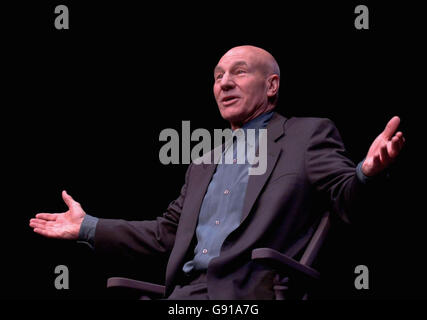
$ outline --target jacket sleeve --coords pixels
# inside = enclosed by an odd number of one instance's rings
[[[185,183],[181,190],[179,197],[170,203],[165,213],[156,219],[151,221],[127,221],[119,219],[99,219],[95,232],[94,248],[95,252],[101,254],[116,255],[129,258],[139,258],[143,255],[168,255],[174,246],[176,232],[186,195],[187,187],[192,164],[190,164],[187,170],[185,178]]]
[[[356,171],[355,164],[347,157],[345,148],[339,133],[333,122],[327,119],[320,119],[312,132],[306,149],[305,166],[309,181],[315,188],[318,191],[326,194],[331,204],[331,208],[335,212],[346,222],[350,222],[355,212],[359,210],[359,207],[364,198],[366,187],[356,175]]]

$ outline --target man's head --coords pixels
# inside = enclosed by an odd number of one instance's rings
[[[214,84],[213,91],[222,117],[231,123],[232,129],[239,128],[245,123],[273,109],[277,102],[279,86],[280,74],[279,66],[273,56],[263,49],[252,46],[240,46],[231,49],[223,55],[214,70]]]

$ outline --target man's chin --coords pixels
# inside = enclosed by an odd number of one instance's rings
[[[228,107],[223,107],[220,111],[222,118],[229,122],[237,122],[242,118],[243,114],[242,110],[239,108],[232,106]]]
[[[231,105],[233,106],[226,107],[222,106],[220,110],[221,112],[222,117],[227,120],[229,118],[233,118],[240,115],[242,112],[242,108],[238,108],[240,107],[237,105]]]
[[[221,117],[222,115],[223,119],[231,123],[235,123],[240,121],[239,120],[242,118],[242,114],[238,112],[229,112],[227,109],[227,112],[221,112]]]

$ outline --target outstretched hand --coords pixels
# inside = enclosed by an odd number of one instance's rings
[[[373,176],[379,173],[388,167],[393,162],[400,152],[403,147],[405,140],[401,131],[395,133],[400,123],[400,118],[396,116],[389,121],[384,130],[373,142],[363,163],[362,168],[362,172],[367,176]]]
[[[74,201],[72,197],[64,190],[62,194],[63,199],[69,209],[68,211],[61,213],[38,213],[34,218],[30,220],[30,225],[34,230],[37,233],[50,238],[66,239],[77,240],[82,222],[86,213],[83,210],[79,202]]]

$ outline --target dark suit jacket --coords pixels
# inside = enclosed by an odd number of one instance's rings
[[[275,113],[267,126],[268,132],[268,153],[267,170],[264,175],[253,175],[249,178],[243,210],[243,219],[240,226],[227,237],[222,246],[220,255],[210,261],[207,272],[208,286],[208,293],[211,299],[270,299],[274,297],[272,289],[273,278],[271,271],[251,260],[251,251],[255,248],[266,247],[275,249],[293,257],[301,252],[308,242],[322,214],[329,208],[346,221],[362,185],[356,177],[354,163],[346,157],[343,142],[334,124],[329,119],[309,118],[287,118]],[[181,281],[183,264],[192,258],[195,242],[195,232],[202,201],[215,169],[216,164],[191,164],[188,168],[184,185],[178,198],[170,204],[166,212],[154,221],[132,221],[102,219],[98,222],[95,235],[95,251],[108,254],[143,255],[170,254],[166,274],[167,295],[171,293],[175,285]]]

